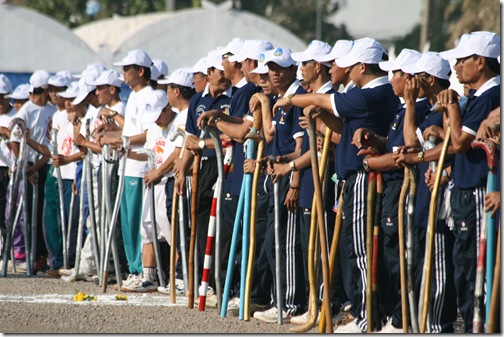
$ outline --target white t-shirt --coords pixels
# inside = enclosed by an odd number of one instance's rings
[[[16,110],[12,107],[11,108],[7,113],[3,114],[0,115],[0,126],[4,127],[8,127],[10,121],[14,118],[16,114]],[[2,141],[1,144],[0,151],[5,158],[11,159],[11,154],[9,149],[5,143],[5,141]],[[7,166],[4,162],[0,160],[0,167],[7,167]]]
[[[132,91],[127,102],[125,110],[125,120],[122,135],[128,136],[132,136],[144,133],[151,125],[142,123],[142,114],[144,113],[146,104],[145,100],[147,96],[151,94],[153,90],[149,85],[136,92]],[[147,162],[127,158],[126,167],[124,172],[125,176],[143,178],[147,168]],[[139,145],[130,146],[132,151],[139,151],[143,146]],[[123,169],[121,164],[119,172]]]
[[[177,115],[171,123],[167,127],[163,128],[160,127],[155,123],[150,126],[147,132],[146,142],[144,148],[150,148],[157,154],[157,168],[165,161],[166,161],[175,149],[177,147],[181,148],[183,145],[183,140],[180,136],[173,142],[169,140],[180,124],[185,126],[187,114],[187,109],[177,114]],[[167,177],[173,177],[174,175],[172,171],[171,171],[166,174]]]
[[[70,121],[66,120],[68,122],[65,124],[61,124],[57,136],[58,154],[67,157],[76,153],[78,150],[73,141],[74,137],[73,129],[73,125]],[[60,170],[62,179],[66,179],[71,180],[75,179],[76,161],[68,164],[60,166]],[[57,171],[53,171],[53,176],[57,178],[56,172]]]
[[[25,127],[30,130],[31,139],[40,144],[47,146],[50,144],[50,134],[52,126],[52,118],[55,111],[55,107],[51,105],[39,106],[28,100],[19,111],[17,116],[25,121]],[[38,160],[39,154],[34,150],[28,147],[28,161],[34,163]],[[21,141],[18,135],[18,128],[16,126],[12,135],[12,141],[19,142]]]

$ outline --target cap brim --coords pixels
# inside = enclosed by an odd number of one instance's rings
[[[260,74],[264,74],[268,73],[268,67],[266,66],[260,66],[256,68],[254,68],[254,69],[249,72],[251,73]]]
[[[161,79],[156,82],[159,84],[169,84],[172,82],[168,80],[170,79]]]
[[[113,66],[120,67],[130,65],[134,64],[133,63],[121,61],[118,61],[120,62],[112,63]]]
[[[439,53],[442,58],[446,60],[464,58],[472,55],[473,53],[470,52],[460,48],[455,48],[450,50],[442,52]]]
[[[78,95],[72,102],[73,105],[77,105],[81,103],[87,96],[90,93],[85,93],[87,94],[78,94]]]
[[[29,99],[29,95],[28,94],[25,98],[25,96],[21,96],[16,94],[12,94],[8,95],[5,95],[6,98],[15,99]]]
[[[283,68],[287,68],[293,65],[297,65],[295,63],[291,63],[283,61],[284,60],[277,59],[273,59],[266,62],[266,67],[267,65],[267,64],[271,63],[271,62],[276,64]]]
[[[162,111],[162,110],[157,111],[159,112],[154,112],[144,113],[141,118],[142,118],[142,123],[145,124],[151,124],[156,122],[156,121],[159,117]]]
[[[241,62],[248,58],[245,56],[247,55],[240,54],[236,54],[238,55],[233,55],[228,58],[229,61],[232,62]]]
[[[209,69],[213,67],[214,68],[218,69],[222,71],[224,71],[224,66],[223,68],[222,64],[220,65],[209,65],[207,69]]]
[[[336,60],[336,65],[341,68],[344,68],[349,67],[358,63],[353,55],[348,54],[337,59]]]
[[[337,59],[338,58],[337,54],[330,53],[325,55],[315,57],[314,60],[321,63],[324,62],[331,62]]]
[[[380,69],[381,69],[384,71],[391,71],[400,69],[400,67],[398,67],[394,61],[380,61],[379,64]]]
[[[293,52],[292,54],[291,52],[291,57],[294,61],[298,62],[302,62],[311,60],[315,60],[316,59],[312,56],[308,55],[304,52]]]
[[[422,72],[422,70],[415,64],[409,64],[402,67],[401,66],[401,71],[408,74],[414,74]]]
[[[61,92],[56,94],[59,96],[67,99],[73,98],[76,98],[77,96],[69,94],[65,92]]]

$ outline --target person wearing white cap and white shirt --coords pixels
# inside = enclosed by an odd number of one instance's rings
[[[9,79],[4,74],[0,74],[0,135],[3,135],[3,128],[7,128],[11,120],[15,117],[16,111],[10,103],[10,101],[7,97],[12,91],[12,85]],[[6,236],[6,230],[5,213],[7,202],[7,192],[10,178],[8,172],[9,168],[7,164],[0,160],[0,225],[1,233],[4,243]],[[0,151],[3,157],[13,160],[9,149],[3,140],[1,143]],[[17,227],[21,229],[21,226]]]
[[[345,93],[293,95],[278,100],[274,108],[275,112],[281,107],[293,105],[304,107],[312,104],[322,109],[313,117],[320,117],[326,126],[330,127],[334,132],[341,132],[341,139],[336,156],[337,167],[336,171],[338,178],[346,181],[343,194],[345,218],[343,220],[341,238],[347,245],[341,252],[341,257],[346,263],[342,269],[344,284],[351,284],[351,290],[346,292],[352,305],[350,312],[355,319],[347,324],[338,326],[335,332],[340,333],[361,333],[367,329],[367,317],[365,309],[365,286],[371,283],[365,281],[367,265],[357,262],[365,260],[365,231],[366,207],[367,175],[362,162],[363,156],[357,156],[358,148],[352,144],[353,135],[358,128],[366,127],[383,137],[387,134],[399,100],[394,94],[386,73],[379,68],[378,62],[389,59],[382,46],[374,39],[366,37],[355,41],[351,50],[348,54],[336,59],[336,64],[340,67],[350,67],[350,77],[357,87]],[[345,118],[341,127],[341,118]],[[352,281],[344,280],[349,277]]]
[[[166,79],[168,75],[169,71],[169,69],[166,63],[160,59],[153,59],[152,61],[151,72],[150,84],[153,88],[154,89],[159,90],[166,91],[166,85],[161,85],[158,81],[162,79]]]
[[[58,269],[63,265],[63,249],[62,245],[60,221],[54,215],[59,213],[59,208],[60,202],[57,188],[56,173],[53,169],[53,165],[49,165],[49,169],[46,181],[44,187],[45,193],[44,216],[44,223],[45,243],[49,254],[48,259],[50,270],[45,271],[48,277],[59,277]],[[75,154],[76,150],[73,145],[73,128],[72,124],[68,119],[68,114],[74,115],[69,104],[65,104],[67,99],[72,99],[78,95],[78,87],[76,82],[72,84],[67,84],[67,79],[57,75],[50,78],[49,83],[56,87],[61,86],[65,91],[55,90],[57,98],[52,97],[53,102],[56,102],[59,108],[64,107],[60,110],[61,116],[57,125],[52,126],[58,130],[57,144],[58,142],[58,153],[64,156],[69,156]],[[72,194],[72,184],[75,177],[75,162],[61,167],[63,189],[65,197],[63,201],[65,209],[65,214],[69,215],[70,198]],[[39,143],[30,137],[27,143],[33,149],[42,155],[47,156],[51,156],[52,150],[51,144],[43,144]],[[75,242],[72,249],[75,254]],[[72,224],[77,226],[77,220]]]
[[[17,86],[11,94],[5,96],[5,97],[13,100],[13,104],[15,111],[19,111],[24,104],[25,103],[29,100],[29,92],[30,84],[28,83],[22,83]]]
[[[466,333],[473,330],[474,295],[477,249],[479,238],[479,229],[484,215],[483,210],[488,168],[486,157],[483,151],[471,148],[471,144],[482,121],[487,117],[490,112],[500,105],[500,65],[497,59],[500,54],[500,37],[492,32],[479,31],[471,33],[459,42],[456,48],[440,53],[441,57],[448,59],[457,59],[454,68],[461,83],[470,85],[471,90],[466,107],[461,112],[457,92],[450,89],[442,91],[438,96],[438,104],[446,108],[451,128],[451,141],[455,155],[452,172],[453,182],[453,187],[450,198],[454,226],[455,244],[453,254],[453,259],[455,266],[455,281],[459,302],[459,310],[464,320]],[[476,212],[466,212],[475,208]]]
[[[30,101],[24,104],[17,116],[24,120],[26,128],[30,130],[30,135],[32,139],[41,144],[48,145],[50,141],[50,130],[52,123],[52,117],[55,111],[55,107],[49,103],[48,88],[48,82],[50,75],[46,70],[36,70],[30,78]],[[35,175],[38,175],[38,187],[37,208],[37,234],[35,272],[47,269],[46,265],[47,251],[43,235],[44,188],[45,182],[47,174],[49,157],[45,156],[39,156],[34,150],[29,148],[28,151],[28,165],[26,173],[29,179],[33,179]],[[19,151],[19,144],[20,140],[17,134],[17,127],[15,127],[12,137],[11,148],[16,155]],[[31,218],[32,198],[26,198],[29,209],[28,213]],[[24,195],[32,196],[32,184],[28,184],[28,188]]]
[[[168,243],[171,239],[171,226],[165,208],[166,197],[165,192],[165,187],[167,179],[166,175],[162,175],[155,180],[146,182],[142,207],[142,221],[140,231],[142,242],[142,260],[143,270],[142,277],[134,281],[124,285],[121,289],[126,292],[157,292],[158,282],[156,268],[162,268],[156,265],[152,235],[153,235],[153,226],[157,226],[157,239],[159,243],[164,242]],[[169,141],[170,131],[174,128],[169,129],[170,124],[176,116],[171,110],[166,93],[161,90],[154,90],[146,97],[145,101],[151,108],[141,116],[145,123],[151,124],[147,132],[147,139],[144,145],[144,148],[153,150],[156,155],[156,163],[158,169],[162,163],[166,153],[175,149],[175,144]],[[151,191],[154,187],[155,221],[157,223],[153,225],[151,217],[151,206],[152,208]],[[147,160],[147,156],[133,151],[128,156],[140,160]],[[161,254],[162,262],[169,261],[169,254],[165,255],[168,250]],[[181,146],[179,140],[177,145]]]
[[[198,239],[199,244],[200,260],[199,266],[201,270],[197,273],[201,275],[207,232],[202,230],[203,226],[208,225],[213,194],[213,186],[217,178],[217,165],[216,156],[210,135],[207,135],[203,142],[199,142],[198,138],[201,131],[198,127],[197,120],[203,112],[211,110],[219,110],[223,111],[229,108],[232,93],[231,82],[224,77],[224,68],[222,64],[222,52],[218,50],[212,50],[207,55],[207,71],[209,82],[204,90],[191,98],[188,110],[185,130],[187,134],[185,146],[186,150],[181,161],[176,163],[174,169],[175,177],[175,189],[179,195],[186,195],[186,185],[185,176],[193,160],[193,156],[192,151],[201,151],[201,162],[199,176],[206,178],[198,180],[198,190],[197,203],[198,207],[197,222],[201,225],[197,231],[197,235],[203,239]],[[209,298],[207,295],[207,305],[209,305]],[[183,174],[176,174],[181,171]]]
[[[146,140],[146,135],[149,124],[143,123],[143,116],[150,108],[147,101],[153,90],[148,84],[151,76],[152,59],[144,51],[137,49],[131,51],[120,61],[112,64],[122,67],[125,84],[129,85],[132,90],[125,108],[125,120],[122,132],[112,132],[98,138],[99,144],[122,144],[121,134],[130,138],[131,150],[136,151],[141,149]],[[125,253],[128,262],[129,278],[122,284],[127,287],[130,282],[140,281],[143,271],[141,257],[142,246],[140,233],[141,211],[137,206],[142,203],[143,187],[143,179],[147,166],[146,162],[128,158],[125,167],[120,167],[120,170],[124,170],[124,188],[121,203],[121,223]]]
[[[410,74],[405,86],[404,95],[406,110],[404,117],[403,130],[405,146],[416,148],[423,145],[424,139],[422,133],[433,127],[439,129],[443,128],[443,114],[437,113],[431,108],[437,103],[437,94],[450,86],[451,67],[448,61],[441,58],[438,52],[424,52],[417,62],[401,67],[402,71]],[[432,309],[429,315],[428,329],[435,333],[445,333],[454,331],[453,323],[457,316],[457,302],[454,282],[452,254],[454,238],[447,224],[444,216],[438,216],[435,234],[435,244],[433,271],[435,281],[433,287],[429,305]],[[424,260],[425,241],[429,208],[430,192],[424,178],[418,182],[415,205],[414,224],[415,228],[414,233],[413,269],[419,271],[415,276],[414,284],[420,285]],[[399,148],[393,153],[396,164],[401,165],[406,162],[419,167],[419,177],[425,177],[429,166],[428,162],[439,160],[440,147],[433,151],[427,150],[421,155],[417,152],[405,153]],[[444,169],[443,176],[446,176],[448,168]],[[392,318],[392,325],[397,326]],[[424,162],[419,161],[422,156]],[[388,332],[393,331],[385,327]],[[446,201],[441,201],[442,206]],[[443,194],[443,189],[439,193]]]
[[[159,80],[160,84],[167,85],[167,94],[171,107],[171,114],[173,118],[167,127],[169,138],[178,127],[185,127],[190,98],[196,93],[193,87],[193,74],[191,69],[177,69],[166,79]],[[165,207],[168,218],[171,218],[173,192],[175,180],[173,170],[175,161],[179,156],[183,144],[179,141],[179,137],[176,142],[170,142],[163,152],[163,163],[155,170],[147,171],[144,181],[149,184],[157,180],[164,175],[168,177],[165,186],[166,203]],[[176,287],[178,293],[183,293],[184,289],[182,266],[179,258],[176,267]],[[166,288],[158,287],[158,291],[166,294],[170,293],[170,286],[168,281]],[[168,243],[164,246],[160,245],[161,252],[164,249],[169,250]],[[167,269],[163,271],[168,278],[169,270],[169,265]],[[177,243],[177,250],[179,251],[181,243]],[[162,256],[170,256],[168,251]]]

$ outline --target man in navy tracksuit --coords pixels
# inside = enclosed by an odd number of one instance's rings
[[[386,73],[378,67],[378,63],[384,59],[386,54],[381,46],[376,40],[369,38],[363,38],[355,41],[350,53],[337,59],[336,64],[340,67],[350,67],[350,77],[358,88],[349,91],[345,94],[335,93],[330,95],[312,94],[293,96],[277,101],[273,111],[283,106],[293,105],[305,107],[311,104],[334,112],[335,115],[322,111],[314,116],[321,118],[328,127],[337,132],[341,132],[341,139],[336,156],[338,177],[346,181],[343,192],[343,220],[341,238],[341,259],[346,262],[342,265],[343,277],[352,279],[349,296],[352,306],[350,313],[355,319],[348,323],[337,328],[334,332],[351,333],[362,333],[367,327],[367,315],[365,308],[366,271],[367,267],[365,241],[367,174],[363,168],[362,163],[363,155],[357,156],[358,149],[352,143],[353,134],[359,128],[368,128],[384,138],[387,134],[399,100],[394,94]],[[341,118],[345,119],[341,126]]]

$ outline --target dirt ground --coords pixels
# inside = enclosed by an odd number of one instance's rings
[[[101,334],[106,333],[257,333],[289,333],[294,324],[286,323],[282,325],[264,323],[252,318],[247,322],[241,321],[236,317],[221,318],[215,308],[199,312],[196,305],[194,309],[187,309],[187,297],[177,296],[177,304],[171,304],[169,296],[160,293],[142,294],[128,294],[128,301],[116,301],[115,296],[118,292],[109,287],[106,293],[101,293],[101,288],[90,282],[81,281],[68,283],[61,280],[42,277],[27,277],[26,275],[9,273],[6,278],[0,278],[0,333],[41,333],[45,334],[62,333],[66,334],[81,333]],[[73,296],[77,291],[97,296],[97,301],[74,302]],[[456,324],[456,331],[463,332],[460,320]],[[313,329],[310,333],[315,333],[317,329]]]

